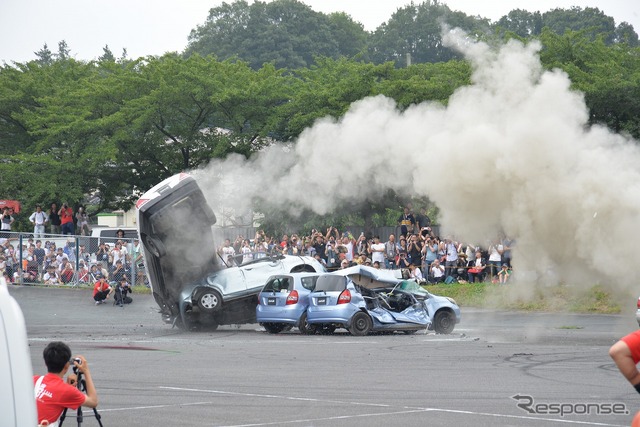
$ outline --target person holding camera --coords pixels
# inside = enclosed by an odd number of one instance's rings
[[[73,210],[69,207],[67,203],[64,203],[61,209],[59,210],[58,215],[60,216],[61,228],[61,233],[64,235],[73,235],[75,232],[74,221],[74,217]]]
[[[399,256],[396,262],[396,269],[405,269],[409,268],[410,264],[410,263],[407,258],[407,252],[403,250],[401,250],[399,254]]]
[[[98,404],[98,397],[86,359],[80,355],[71,360],[72,353],[68,345],[62,342],[50,342],[43,351],[43,357],[48,373],[43,376],[34,375],[34,388],[39,425],[55,426],[64,410],[68,408],[75,410],[81,406],[96,408]],[[86,395],[78,387],[78,377],[74,374],[69,374],[65,382],[64,377],[70,366],[74,366],[74,371],[79,372],[83,377],[86,388]]]
[[[126,277],[122,277],[119,282],[115,284],[114,299],[116,305],[121,306],[132,303],[132,298],[127,296],[127,294],[132,292],[131,285],[127,281]]]

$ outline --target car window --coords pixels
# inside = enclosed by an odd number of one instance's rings
[[[291,290],[292,282],[288,277],[278,277],[280,278],[275,278],[269,281],[264,287],[263,292],[282,292]]]
[[[311,276],[309,277],[302,277],[301,279],[301,283],[304,288],[312,292],[315,288],[318,277],[319,276]]]
[[[316,283],[315,291],[341,291],[345,289],[347,282],[347,278],[342,276],[332,275],[324,275],[318,277]]]

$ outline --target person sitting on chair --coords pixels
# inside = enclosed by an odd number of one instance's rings
[[[48,373],[43,376],[33,376],[38,420],[39,425],[56,425],[64,410],[68,408],[75,410],[81,406],[96,408],[98,404],[98,397],[86,359],[81,355],[72,360],[70,347],[62,342],[50,342],[43,351],[44,360]],[[64,375],[72,364],[83,375],[86,388],[86,395],[76,387],[77,377],[73,374],[67,375],[67,382],[64,381]]]

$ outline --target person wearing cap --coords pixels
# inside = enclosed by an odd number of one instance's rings
[[[105,278],[102,274],[96,274],[97,281],[94,286],[93,297],[96,305],[104,304],[108,298],[112,290]]]

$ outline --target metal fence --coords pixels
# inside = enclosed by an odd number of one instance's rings
[[[125,277],[130,285],[148,285],[142,252],[141,243],[131,238],[115,238],[46,234],[42,237],[34,238],[32,233],[10,233],[4,232],[0,238],[3,250],[0,250],[0,270],[7,280],[15,284],[63,286],[92,286],[99,275],[103,275],[111,283]]]

